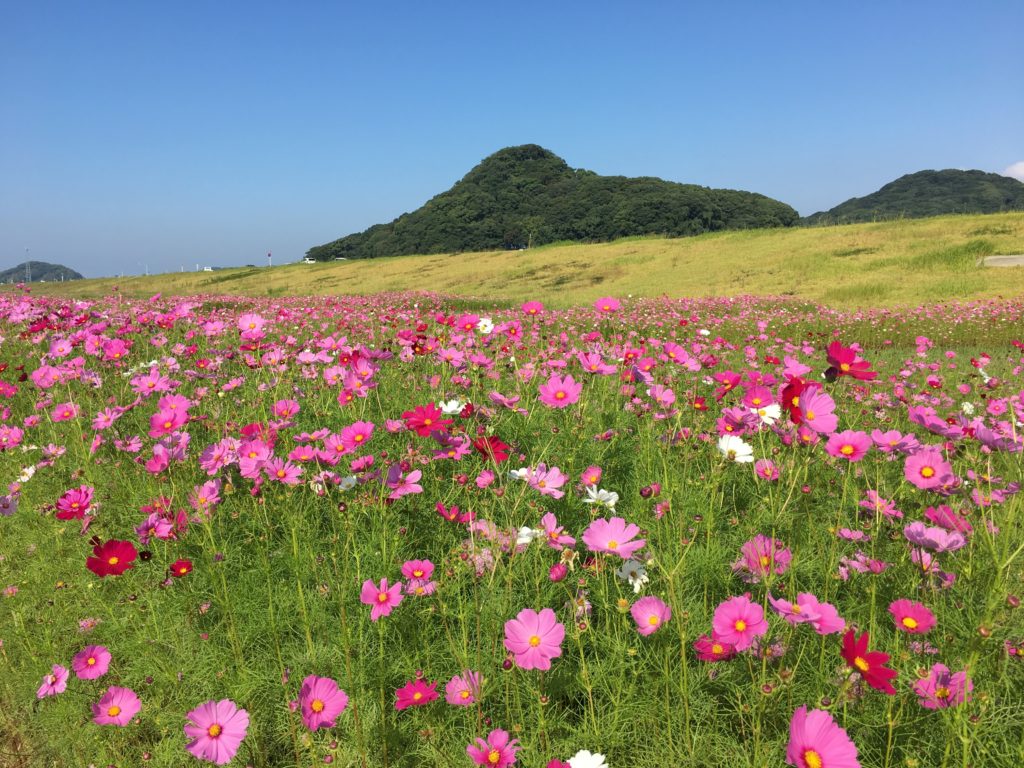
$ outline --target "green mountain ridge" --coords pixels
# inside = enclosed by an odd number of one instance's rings
[[[863,197],[854,197],[826,211],[815,213],[801,220],[802,224],[846,224],[897,218],[913,218],[960,213],[994,213],[1018,210],[1024,210],[1024,183],[1010,177],[976,170],[927,170],[905,175],[885,185],[875,192]]]
[[[76,271],[61,265],[38,261],[28,261],[6,270],[0,271],[0,284],[24,282],[55,282],[80,279],[84,279],[82,275]]]
[[[787,204],[756,193],[716,189],[646,177],[601,176],[591,171],[570,168],[562,158],[536,144],[504,148],[483,160],[450,189],[430,199],[422,207],[397,219],[307,250],[307,256],[322,262],[338,258],[359,259],[398,255],[517,249],[565,240],[599,242],[640,235],[685,236],[720,230],[791,226],[798,222],[798,213]]]

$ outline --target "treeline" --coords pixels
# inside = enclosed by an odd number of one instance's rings
[[[842,224],[902,218],[915,218],[952,214],[994,213],[1024,209],[1024,184],[1012,178],[976,170],[927,170],[903,176],[864,197],[850,199],[827,211],[816,213],[803,219],[801,223],[812,224]]]
[[[657,234],[669,236],[685,236],[726,229],[791,226],[799,219],[797,212],[786,204],[759,194],[674,183],[651,177],[632,178],[598,175],[590,171],[572,169],[562,159],[536,144],[506,148],[483,160],[451,189],[431,199],[422,207],[395,220],[308,250],[307,255],[318,260],[371,258],[385,256],[525,248],[561,240],[604,241],[627,236]]]

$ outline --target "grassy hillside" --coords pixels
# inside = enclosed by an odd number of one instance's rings
[[[271,268],[243,268],[212,273],[176,273],[124,279],[101,279],[32,287],[34,291],[83,297],[104,295],[116,285],[124,294],[242,294],[260,296],[372,293],[386,291],[428,290],[505,302],[536,298],[555,307],[583,303],[604,295],[633,296],[791,295],[836,305],[857,306],[912,304],[934,300],[1024,295],[1024,267],[986,268],[977,264],[986,255],[1024,253],[1024,213],[943,217],[830,227],[739,231],[676,239],[643,238],[588,245],[552,245],[525,251],[383,258],[373,260],[290,265]]]

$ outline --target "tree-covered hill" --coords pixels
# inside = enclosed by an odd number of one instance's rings
[[[790,226],[798,220],[798,213],[788,205],[759,194],[669,182],[651,177],[600,176],[591,171],[570,168],[561,158],[536,144],[505,148],[485,159],[449,190],[432,198],[423,207],[389,222],[308,250],[307,256],[323,261],[341,257],[354,259],[396,255],[515,249],[558,241],[605,241],[626,236],[653,234],[681,236],[726,229]]]
[[[81,274],[71,269],[61,265],[38,261],[28,261],[8,269],[0,270],[0,284],[24,282],[57,282],[70,280],[83,279]]]
[[[959,213],[993,213],[1018,210],[1024,210],[1024,183],[1008,177],[976,170],[927,170],[903,176],[864,197],[850,199],[827,211],[819,212],[805,218],[801,223],[814,224],[844,224],[898,218],[914,218]]]

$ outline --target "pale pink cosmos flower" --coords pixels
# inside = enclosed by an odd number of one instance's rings
[[[340,688],[334,679],[309,675],[303,681],[299,697],[299,702],[303,721],[307,728],[313,731],[323,728],[330,728],[335,726],[336,719],[347,706],[349,700],[347,694]]]
[[[729,598],[716,608],[712,622],[713,638],[733,646],[738,651],[743,651],[750,647],[756,638],[765,635],[768,630],[768,623],[765,619],[763,610],[760,605],[754,603],[745,595]]]
[[[800,593],[795,602],[790,602],[783,599],[776,599],[769,593],[768,599],[774,610],[790,624],[809,623],[820,636],[840,632],[845,628],[846,622],[839,616],[835,607],[828,603],[821,603],[812,593]]]
[[[565,495],[560,489],[569,478],[558,467],[553,466],[549,469],[542,461],[534,468],[528,469],[524,477],[530,487],[545,495],[558,499]]]
[[[927,526],[922,522],[916,521],[907,525],[904,529],[904,535],[906,539],[916,546],[937,552],[949,552],[958,550],[966,544],[966,539],[961,533],[934,526]]]
[[[544,608],[539,613],[531,609],[523,609],[516,618],[508,621],[504,625],[505,635],[504,642],[505,648],[514,654],[516,665],[523,669],[533,669],[546,670],[550,669],[552,659],[562,655],[561,645],[565,634],[565,626],[558,622],[555,612],[549,608]]]
[[[454,706],[470,706],[476,702],[480,694],[482,679],[479,673],[469,670],[464,670],[461,675],[454,675],[446,685],[446,702]]]
[[[70,674],[68,669],[58,664],[54,664],[49,674],[43,676],[42,682],[37,692],[38,699],[63,693],[67,687],[67,682]]]
[[[184,732],[191,740],[186,746],[187,750],[197,758],[220,765],[228,764],[235,755],[247,733],[249,718],[247,711],[239,708],[232,700],[225,699],[218,701],[208,701],[187,713]]]
[[[595,519],[586,530],[581,538],[591,551],[617,555],[624,559],[628,559],[638,550],[645,546],[646,540],[633,538],[641,531],[637,525],[631,523],[627,524],[622,517],[613,517],[609,520],[601,518]]]
[[[787,571],[792,557],[791,551],[781,542],[759,534],[752,539],[745,542],[741,549],[741,558],[733,564],[732,569],[745,581],[749,583],[757,583],[770,574],[781,575]]]
[[[819,388],[805,389],[799,396],[799,406],[802,422],[815,432],[821,434],[834,432],[838,424],[838,418],[834,415],[835,402],[829,395]]]
[[[371,620],[375,622],[381,617],[388,615],[403,601],[402,586],[400,582],[393,585],[389,588],[387,578],[383,578],[378,587],[370,579],[363,582],[360,597],[362,603],[371,606]]]
[[[652,634],[671,618],[672,614],[671,608],[659,598],[654,596],[647,596],[634,603],[630,608],[630,612],[637,626],[637,631],[644,636]]]
[[[99,725],[107,725],[126,726],[141,709],[141,703],[135,692],[128,688],[115,686],[111,686],[98,702],[92,705],[93,722]]]
[[[541,517],[541,522],[545,536],[545,540],[549,547],[557,550],[561,550],[566,547],[572,548],[576,543],[575,538],[565,533],[565,528],[559,525],[556,516],[552,513],[547,513]]]

